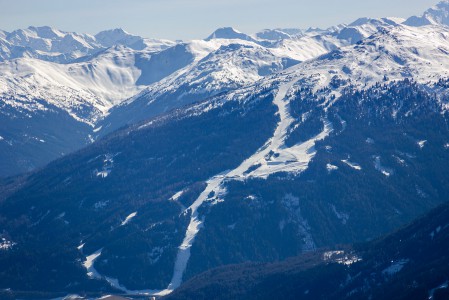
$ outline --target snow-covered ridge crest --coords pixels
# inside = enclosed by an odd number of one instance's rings
[[[348,25],[325,31],[310,30],[302,31],[287,30],[282,39],[269,42],[246,35],[232,28],[223,28],[216,31],[208,41],[191,41],[163,51],[155,52],[147,46],[143,51],[135,43],[147,43],[136,36],[132,35],[121,29],[108,30],[94,36],[64,32],[50,27],[29,27],[28,29],[2,33],[8,43],[8,39],[17,43],[26,43],[48,54],[56,42],[68,36],[78,41],[86,49],[95,49],[96,53],[69,64],[60,64],[32,58],[21,58],[0,63],[1,84],[0,93],[3,99],[21,98],[22,103],[8,103],[29,111],[43,106],[33,99],[42,99],[55,106],[64,109],[77,120],[93,125],[106,116],[111,108],[128,99],[127,104],[144,96],[150,102],[165,95],[185,89],[185,94],[175,96],[180,104],[186,104],[179,99],[192,94],[202,99],[224,90],[232,90],[254,83],[268,75],[276,73],[301,61],[306,61],[300,68],[315,68],[313,59],[330,51],[345,51],[351,47],[353,43],[370,35],[378,35],[379,28],[387,28],[392,31],[402,29],[404,36],[410,33],[410,39],[421,40],[427,33],[407,32],[391,18],[377,19],[365,19],[358,20]],[[360,68],[365,74],[358,73],[358,77],[380,81],[383,73],[381,69],[371,71],[360,63]],[[329,73],[333,68],[321,61],[316,73],[321,69],[321,79],[330,83]],[[392,79],[401,78],[408,69],[404,68],[391,75]],[[395,45],[388,49],[390,53],[397,52],[401,47],[407,50],[408,43],[403,46]],[[434,66],[442,60],[432,59],[433,52],[425,57]],[[98,48],[115,43],[122,44],[105,50]],[[401,55],[396,55],[393,59],[395,64],[403,60]],[[164,61],[171,61],[170,71],[165,70]],[[443,42],[440,47],[436,47],[440,52],[449,47]],[[92,112],[78,114],[80,106]],[[186,59],[174,62],[180,54],[185,55]],[[357,77],[352,74],[342,74],[341,77]],[[351,66],[342,65],[342,70],[351,69]],[[429,40],[423,38],[424,44],[430,45]],[[431,29],[428,34],[438,37]],[[373,56],[380,49],[373,49]],[[156,73],[164,70],[159,77]],[[423,67],[428,63],[422,60]],[[77,48],[80,55],[84,52]],[[155,53],[162,53],[159,58]]]
[[[362,89],[380,82],[400,81],[406,79],[413,79],[419,83],[427,84],[449,76],[449,30],[444,26],[438,26],[434,25],[421,27],[413,27],[402,25],[387,28],[383,28],[376,33],[357,44],[343,47],[324,55],[293,67],[285,72],[285,76],[299,77],[303,82],[315,87],[315,91],[324,88],[330,88],[329,96],[335,95],[338,99],[339,91],[351,85],[356,88]]]
[[[99,51],[115,45],[123,45],[136,50],[150,49],[154,51],[164,49],[175,44],[175,42],[167,40],[148,39],[133,35],[121,29],[117,29],[107,30],[100,32],[94,36],[89,34],[62,31],[58,29],[47,26],[36,27],[32,26],[25,29],[18,29],[11,32],[1,31],[0,37],[2,48],[0,52],[0,61],[15,58],[27,56],[57,62],[67,63],[83,56],[94,54]]]
[[[406,25],[420,27],[418,26],[435,25],[444,25],[449,26],[449,0],[443,0],[439,2],[439,3],[425,11],[421,16],[413,16],[407,19],[404,23]]]
[[[21,106],[20,108],[31,112],[39,108],[35,104],[37,99],[45,99],[47,103],[67,111],[76,119],[86,123],[93,124],[100,118],[104,116],[111,107],[122,100],[139,92],[142,88],[134,84],[140,76],[140,70],[135,66],[134,53],[123,48],[117,50],[111,49],[92,61],[70,64],[57,64],[35,59],[23,58],[0,63],[0,94],[4,102],[14,107]],[[86,115],[77,113],[79,109],[84,107],[91,111]]]

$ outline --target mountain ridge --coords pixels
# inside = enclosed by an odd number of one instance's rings
[[[23,176],[0,181],[0,271],[0,287],[19,294],[46,291],[51,297],[83,290],[90,294],[120,293],[161,296],[170,293],[184,281],[213,268],[236,263],[281,261],[316,249],[371,240],[399,227],[447,200],[449,196],[449,174],[445,164],[449,159],[449,64],[449,32],[445,25],[408,26],[393,18],[375,19],[362,18],[349,25],[320,30],[267,32],[266,41],[228,29],[221,37],[179,43],[163,50],[138,50],[122,45],[115,45],[71,63],[59,64],[32,58],[20,58],[0,63],[6,87],[11,87],[2,96],[0,149],[9,155],[7,161],[30,167],[30,149],[66,151],[64,137],[75,151]],[[136,39],[117,29],[117,40]],[[341,262],[357,263],[358,257],[352,254]],[[59,33],[44,31],[39,34],[51,37]],[[121,97],[125,90],[131,88],[130,97]],[[86,121],[78,122],[69,112]]]

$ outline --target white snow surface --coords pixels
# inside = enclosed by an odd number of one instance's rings
[[[430,24],[434,24],[449,25],[449,1],[443,0],[436,5],[432,7],[427,10],[420,16],[413,16],[408,19],[403,23],[412,26],[425,26]]]
[[[350,162],[349,159],[344,159],[346,160],[340,160],[344,163],[350,167],[354,169],[359,171],[362,170],[362,167],[359,165],[353,162]]]
[[[423,149],[427,143],[427,140],[421,140],[423,141],[418,141],[418,143],[417,143],[421,150],[422,149]]]
[[[326,168],[329,174],[334,171],[338,170],[338,167],[329,163],[326,165]]]
[[[326,261],[330,260],[334,257],[336,256],[343,255],[345,252],[342,250],[336,250],[334,251],[328,251],[323,253],[323,260]]]
[[[94,279],[101,279],[104,277],[95,269],[94,264],[96,259],[100,256],[103,249],[99,249],[90,255],[85,258],[87,259],[83,262],[83,266],[86,268],[88,277]]]
[[[134,213],[129,214],[121,224],[120,226],[124,226],[130,222],[137,214],[137,212],[132,212]]]
[[[7,238],[1,238],[0,241],[0,251],[4,251],[12,249],[16,244],[16,243],[6,239]]]
[[[44,110],[49,109],[35,99],[44,99],[49,104],[65,110],[78,121],[92,124],[105,115],[111,107],[118,104],[123,100],[136,94],[143,88],[135,84],[141,73],[135,65],[133,50],[122,47],[110,49],[90,61],[70,64],[59,64],[31,58],[22,58],[0,63],[0,95],[5,103],[13,107],[26,111]],[[76,111],[88,106],[92,111],[88,117],[83,117]]]
[[[346,253],[345,251],[341,250],[338,250],[334,251],[328,251],[324,253],[323,254],[323,260],[326,261],[331,261],[335,262],[339,264],[347,265],[351,265],[362,260],[362,259],[355,254],[351,253]]]
[[[397,25],[388,27],[383,27],[372,35],[364,39],[360,44],[344,46],[335,51],[294,66],[283,73],[284,75],[303,79],[305,83],[313,85],[315,91],[328,86],[334,76],[344,81],[350,82],[357,88],[363,89],[371,86],[378,82],[383,82],[386,76],[389,82],[412,78],[419,83],[437,82],[441,78],[449,77],[449,34],[447,27],[434,25],[419,27],[414,27],[403,25]],[[337,96],[339,91],[347,85],[343,85],[333,89]]]
[[[75,119],[93,126],[108,114],[111,108],[122,103],[129,103],[140,97],[145,97],[149,103],[168,93],[173,93],[183,86],[186,94],[195,95],[199,98],[224,90],[236,89],[253,84],[273,73],[281,81],[296,78],[314,86],[316,91],[329,85],[334,76],[361,88],[383,81],[385,75],[389,81],[412,78],[421,83],[434,82],[443,77],[449,77],[449,34],[446,27],[438,24],[416,27],[399,24],[400,20],[392,18],[374,19],[363,18],[349,25],[327,30],[308,30],[295,35],[286,30],[284,38],[269,45],[262,46],[261,40],[240,38],[228,39],[194,40],[178,45],[193,56],[193,61],[186,66],[179,66],[174,72],[147,86],[137,84],[142,72],[135,57],[141,55],[151,58],[153,53],[161,50],[150,49],[143,44],[143,50],[131,49],[136,45],[127,42],[137,40],[145,45],[146,41],[120,30],[112,30],[102,34],[108,43],[119,42],[129,46],[113,46],[96,54],[68,64],[60,64],[28,56],[6,60],[0,63],[0,96],[5,104],[22,111],[48,110],[51,104],[66,111]],[[7,33],[10,41],[0,39],[0,49],[3,40],[6,45],[12,41],[25,41],[40,51],[51,48],[54,39],[69,38],[84,48],[94,49],[98,43],[94,36],[67,33],[52,28],[42,27]],[[286,58],[303,62],[283,72]],[[338,96],[345,84],[329,93]],[[359,45],[352,42],[357,38],[363,39]],[[167,46],[174,45],[169,42],[161,42]],[[35,100],[42,99],[49,105]]]
[[[223,90],[237,89],[246,86],[250,85],[270,74],[283,70],[283,60],[289,56],[287,54],[275,53],[272,49],[261,46],[256,43],[251,41],[230,39],[213,39],[209,41],[195,40],[189,42],[184,45],[185,49],[193,55],[194,61],[188,65],[176,71],[168,76],[157,82],[152,84],[143,91],[127,101],[127,104],[139,98],[144,97],[151,103],[160,97],[169,93],[173,93],[182,88],[189,87],[184,96],[188,94],[201,96],[213,94]]]

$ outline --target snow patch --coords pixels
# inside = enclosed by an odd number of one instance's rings
[[[124,226],[130,222],[137,214],[137,212],[132,212],[134,213],[129,214],[126,218],[121,224],[120,226]]]
[[[181,197],[184,192],[183,190],[181,191],[180,191],[173,195],[170,199],[170,201],[178,201],[180,197]]]
[[[326,261],[330,260],[334,257],[338,255],[343,255],[345,252],[342,250],[338,250],[334,251],[328,251],[324,253],[323,254],[323,260]]]
[[[362,261],[362,259],[357,256],[352,254],[348,254],[342,258],[338,258],[336,261],[337,263],[349,266],[360,261]]]
[[[328,251],[323,253],[323,260],[325,261],[329,261],[334,262],[340,264],[346,265],[348,266],[353,264],[362,260],[361,258],[356,255],[352,253],[344,253],[346,252],[342,250],[339,250],[335,251]]]
[[[392,173],[393,175],[393,170],[389,168],[384,167],[381,163],[381,159],[380,156],[375,156],[374,159],[374,166],[376,170],[380,172],[387,177],[389,177]]]
[[[2,251],[6,251],[11,249],[17,244],[13,242],[8,240],[5,238],[1,238],[0,243],[0,250]]]
[[[87,270],[87,276],[92,279],[101,279],[103,278],[99,272],[95,269],[94,264],[96,259],[100,256],[103,249],[104,248],[101,248],[90,255],[86,257],[86,259],[83,263],[84,268]]]
[[[103,161],[103,165],[102,170],[98,171],[97,169],[96,172],[96,176],[99,177],[104,178],[108,177],[112,170],[114,163],[114,157],[119,154],[114,154],[116,155],[109,154],[105,154],[105,157]]]
[[[423,141],[418,141],[417,143],[421,150],[422,149],[425,147],[425,146],[427,142],[427,140],[421,140]]]
[[[354,169],[359,171],[362,170],[362,167],[359,165],[355,163],[349,161],[349,158],[345,160],[340,160],[344,163],[350,167]]]
[[[392,261],[390,266],[383,270],[382,273],[384,275],[392,276],[401,271],[403,268],[409,261],[408,259],[403,259],[396,261]]]
[[[98,171],[96,174],[97,177],[105,178],[109,175],[111,171],[109,170],[105,170],[101,171]]]
[[[181,213],[185,213],[186,212],[186,208],[179,200],[179,198],[183,195],[184,191],[185,190],[182,190],[173,195],[169,200],[170,201],[172,201],[176,203],[180,206],[181,212]]]
[[[79,251],[83,251],[82,250],[84,247],[85,243],[81,243],[77,248]]]
[[[328,174],[332,173],[334,171],[338,170],[338,167],[329,163],[326,165],[326,168],[328,172]]]

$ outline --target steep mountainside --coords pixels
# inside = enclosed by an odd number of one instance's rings
[[[449,205],[445,204],[424,217],[404,228],[383,238],[369,243],[312,252],[280,263],[235,265],[212,270],[193,278],[165,299],[271,299],[275,298],[294,299],[447,299],[449,295],[448,283],[449,269],[449,259],[446,250],[449,246]]]
[[[267,261],[280,260],[317,248],[373,238],[403,224],[448,198],[449,173],[444,166],[449,157],[447,117],[434,93],[425,91],[430,87],[407,81],[375,86],[362,92],[348,88],[332,106],[323,105],[327,101],[299,82],[279,85],[275,82],[229,93],[116,133],[75,154],[62,159],[20,181],[21,186],[1,204],[3,236],[8,245],[0,254],[3,287],[15,290],[42,290],[58,292],[121,290],[130,293],[168,293],[185,279],[217,266],[248,261]],[[446,82],[442,81],[431,87],[442,95],[446,90]],[[27,269],[28,264],[39,266],[32,270]]]
[[[121,105],[113,109],[110,114],[100,124],[104,129],[103,131],[109,132],[127,124],[132,124],[175,108],[231,90],[255,83],[264,77],[289,67],[299,62],[286,57],[276,56],[268,49],[253,43],[236,40],[229,40],[221,39],[208,42],[200,41],[178,46],[175,50],[183,55],[189,54],[193,61],[160,81],[154,83],[138,95]]]
[[[4,137],[0,145],[7,154],[0,159],[0,177],[33,170],[64,154],[69,153],[114,130],[143,120],[181,106],[248,85],[299,63],[358,42],[383,28],[399,26],[393,19],[361,19],[348,26],[339,26],[325,30],[311,29],[307,30],[279,29],[277,33],[285,33],[278,39],[262,35],[249,36],[231,28],[220,28],[204,41],[193,41],[176,44],[170,41],[145,39],[118,29],[103,31],[94,36],[67,32],[48,27],[33,27],[8,33],[2,31],[0,38],[2,58],[0,65],[0,95],[2,110],[0,136]],[[30,157],[28,147],[36,148]]]
[[[192,53],[196,59],[194,63],[190,64],[160,81],[154,83],[133,98],[112,110],[110,115],[101,122],[104,134],[127,124],[131,124],[165,111],[188,104],[195,100],[204,99],[219,93],[248,85],[297,64],[302,61],[307,61],[344,46],[348,47],[384,29],[392,29],[401,25],[389,19],[376,20],[370,19],[362,19],[346,27],[319,32],[309,31],[298,36],[267,43],[267,40],[256,40],[240,33],[231,28],[223,28],[212,34],[206,41],[193,41],[185,46],[187,50],[178,50],[183,52]],[[356,32],[344,33],[347,28]]]
[[[137,50],[122,46],[114,46],[68,64],[59,64],[33,58],[20,58],[0,63],[0,75],[1,123],[0,136],[3,138],[0,143],[6,154],[0,160],[1,169],[0,176],[15,174],[34,169],[64,154],[69,153],[89,143],[99,135],[135,121],[142,120],[193,101],[197,101],[215,94],[251,83],[266,75],[283,69],[297,62],[284,57],[276,57],[264,47],[238,40],[215,40],[210,42],[196,41],[177,45],[161,51],[154,52],[148,47],[143,50]],[[152,93],[159,96],[158,101],[146,110],[140,110],[136,116],[123,114],[100,123],[113,107],[137,94],[147,86],[151,86]],[[99,36],[114,36],[118,42],[122,41],[123,36],[112,31]],[[181,97],[182,89],[187,89],[190,84],[198,85],[196,89],[191,88],[189,95]],[[177,82],[178,91],[166,87]],[[33,156],[29,155],[28,145],[35,148]],[[133,107],[141,105],[137,102]],[[228,77],[228,81],[221,80]]]
[[[128,294],[167,295],[180,286],[182,282],[212,268],[236,263],[281,261],[319,248],[372,240],[405,224],[449,199],[449,153],[448,74],[449,38],[448,27],[438,24],[417,27],[400,24],[401,20],[391,19],[360,19],[350,25],[326,30],[288,31],[289,39],[256,39],[226,28],[207,40],[185,42],[157,52],[117,46],[66,65],[52,65],[27,73],[26,69],[38,65],[34,61],[16,68],[25,72],[19,78],[23,83],[14,87],[15,63],[25,59],[3,62],[2,67],[11,74],[5,85],[10,89],[3,97],[6,125],[22,126],[22,135],[43,144],[49,139],[30,134],[27,127],[40,118],[71,118],[86,127],[79,128],[69,122],[73,136],[94,135],[101,137],[88,146],[23,176],[0,181],[0,289],[7,289],[15,297],[55,297],[70,293],[102,294],[112,292]],[[93,98],[70,96],[64,101],[50,101],[52,93],[41,92],[41,86],[24,91],[24,95],[14,94],[14,90],[37,83],[62,90],[76,80],[82,87],[73,94],[85,93]],[[281,50],[288,43],[300,44],[310,40],[320,45],[304,62],[291,56],[296,50]],[[50,122],[46,125],[57,141],[65,128]],[[126,88],[143,90],[126,100],[113,95],[126,93]],[[24,119],[38,111],[41,116],[15,123],[15,119]],[[7,131],[0,143],[12,145]],[[313,256],[307,264],[314,266]],[[374,291],[376,280],[368,291]]]

